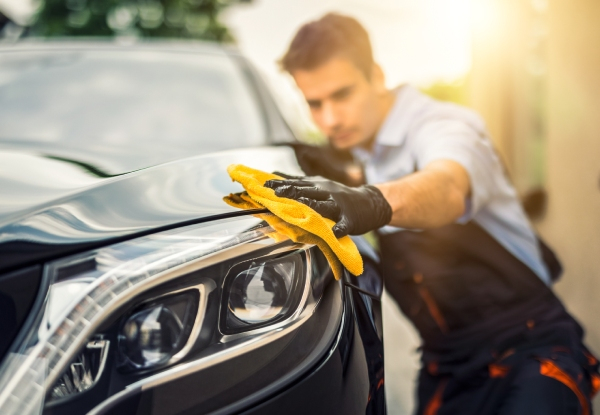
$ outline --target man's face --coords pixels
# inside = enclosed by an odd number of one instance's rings
[[[317,125],[329,139],[333,146],[339,149],[347,149],[367,143],[376,133],[383,119],[379,99],[383,87],[381,78],[373,75],[372,80],[368,80],[363,73],[350,60],[339,57],[335,57],[315,69],[309,70],[296,70],[292,74],[299,88],[302,92],[310,108],[313,119]]]

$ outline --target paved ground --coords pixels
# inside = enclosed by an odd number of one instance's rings
[[[388,414],[393,415],[411,415],[414,407],[414,396],[413,396],[417,370],[419,366],[419,354],[416,350],[420,343],[418,334],[409,321],[402,315],[394,302],[388,294],[384,292],[383,299],[383,317],[384,333],[386,393]]]

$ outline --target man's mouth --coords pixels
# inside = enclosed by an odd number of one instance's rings
[[[354,132],[353,130],[349,130],[347,131],[341,132],[333,135],[332,137],[335,142],[342,142],[346,141],[351,138],[351,137]]]

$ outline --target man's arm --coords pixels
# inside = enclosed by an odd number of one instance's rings
[[[446,160],[440,160],[429,163],[422,171],[396,181],[376,186],[367,185],[353,188],[319,177],[309,177],[290,180],[271,180],[266,182],[265,186],[273,189],[277,196],[294,199],[309,206],[322,215],[337,222],[332,229],[337,238],[350,234],[359,235],[388,224],[409,228],[432,228],[451,223],[462,215],[465,209],[464,199],[469,194],[469,179],[465,169],[457,162]]]
[[[422,170],[394,181],[376,185],[392,209],[392,217],[390,225],[404,228],[425,229],[440,227],[454,222],[463,215],[465,208],[465,201],[470,192],[470,185],[469,176],[465,168],[457,162],[450,160],[435,160],[429,164]]]

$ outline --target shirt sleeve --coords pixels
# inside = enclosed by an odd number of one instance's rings
[[[452,160],[462,165],[466,170],[469,176],[471,188],[471,195],[465,202],[466,208],[465,213],[456,222],[465,223],[472,219],[493,197],[497,186],[498,175],[504,175],[501,164],[486,134],[468,123],[459,119],[437,119],[424,122],[415,135],[415,153],[417,169],[421,170],[435,160]]]

